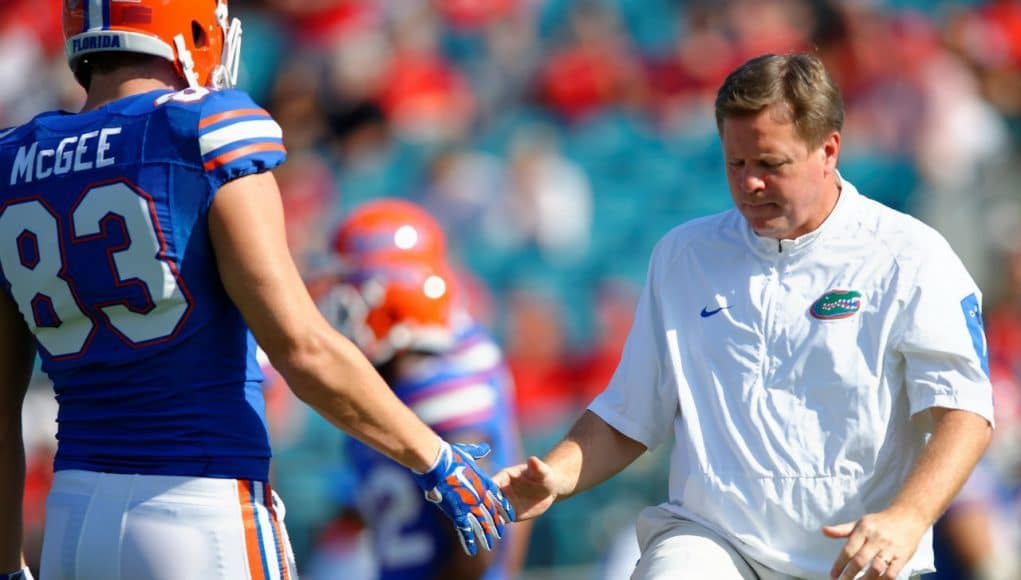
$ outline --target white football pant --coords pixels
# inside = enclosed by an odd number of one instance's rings
[[[293,555],[283,522],[284,506],[268,485],[248,480],[102,473],[77,470],[57,471],[46,505],[46,521],[40,575],[48,580],[296,580]]]

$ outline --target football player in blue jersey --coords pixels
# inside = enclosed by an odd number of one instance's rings
[[[0,289],[0,452],[0,573],[16,574],[21,562],[20,513],[24,459],[19,437],[21,404],[36,352],[54,385],[59,405],[55,479],[48,500],[40,576],[49,579],[287,579],[295,576],[280,503],[267,481],[270,453],[255,345],[257,340],[298,397],[339,427],[395,461],[453,521],[465,552],[492,548],[511,515],[504,499],[473,461],[486,453],[485,445],[449,445],[399,401],[360,351],[326,322],[307,293],[286,246],[279,192],[270,170],[286,158],[278,124],[244,93],[234,90],[241,23],[229,19],[225,0],[64,0],[63,12],[67,55],[73,72],[88,94],[81,113],[49,112],[0,135]]]
[[[333,241],[340,276],[319,302],[326,316],[364,351],[399,397],[426,423],[448,440],[485,440],[494,450],[487,464],[495,469],[515,463],[520,453],[512,402],[512,383],[498,346],[467,311],[461,286],[445,258],[445,236],[436,221],[419,206],[403,200],[382,199],[363,204],[343,221]],[[355,439],[346,440],[345,453],[359,480],[357,506],[369,529],[380,580],[457,579],[501,579],[513,577],[523,558],[527,529],[520,527],[495,551],[480,558],[467,558],[456,547],[456,537],[449,523],[426,504],[408,473],[388,458]]]

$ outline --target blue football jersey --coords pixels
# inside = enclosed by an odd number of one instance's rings
[[[268,170],[286,159],[279,125],[243,92],[190,89],[181,92],[157,91],[125,98],[86,113],[46,112],[21,127],[0,132],[0,217],[0,286],[12,296],[34,334],[44,370],[52,380],[59,405],[56,469],[82,469],[106,472],[267,479],[270,451],[254,340],[220,280],[208,230],[208,210],[218,188],[232,179]]]
[[[447,441],[486,441],[492,446],[492,453],[480,462],[488,474],[519,461],[520,454],[512,404],[512,383],[498,347],[482,328],[475,326],[459,336],[456,347],[446,354],[427,357],[406,376],[393,378],[391,386],[399,398]],[[344,451],[359,480],[357,502],[362,516],[368,521],[379,571],[379,580],[413,580],[438,577],[441,566],[452,552],[462,550],[453,535],[450,521],[434,506],[427,503],[408,470],[355,439],[349,437]],[[507,579],[506,550],[501,550],[485,576],[487,580]],[[512,526],[508,526],[505,533],[513,534]]]

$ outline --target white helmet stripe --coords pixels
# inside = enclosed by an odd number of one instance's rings
[[[87,30],[96,30],[109,28],[109,7],[108,0],[87,0],[85,10],[86,12]]]

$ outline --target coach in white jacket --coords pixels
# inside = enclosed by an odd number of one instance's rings
[[[534,457],[495,476],[523,520],[542,514],[555,500],[578,493],[613,476],[644,452],[674,437],[668,502],[643,510],[637,526],[642,555],[632,578],[646,579],[855,578],[906,578],[934,570],[930,528],[969,475],[992,435],[992,404],[978,289],[943,237],[922,223],[862,196],[836,172],[843,113],[839,92],[817,57],[802,55],[756,57],[730,74],[718,92],[716,113],[735,210],[682,224],[666,235],[655,249],[633,327],[614,378],[567,435],[543,460]]]

